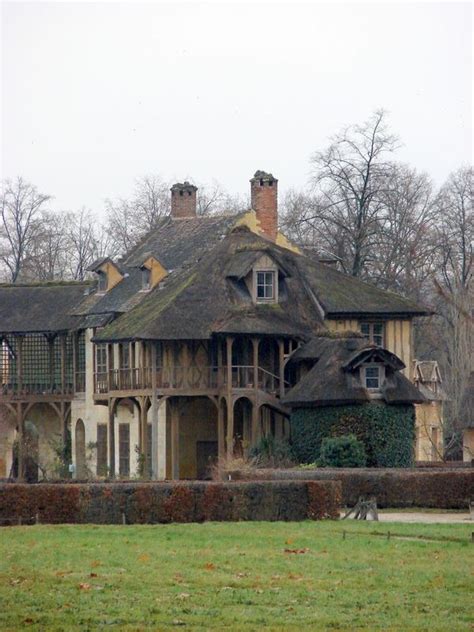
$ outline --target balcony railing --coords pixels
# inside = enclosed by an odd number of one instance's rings
[[[162,367],[156,369],[156,389],[161,390],[199,390],[214,389],[227,385],[228,379],[227,367],[207,366],[193,366],[189,367],[175,366],[173,367]],[[152,368],[134,368],[132,369],[113,369],[106,372],[99,372],[95,374],[94,385],[95,392],[101,394],[113,391],[147,390],[152,388]],[[250,389],[257,388],[277,395],[280,391],[280,378],[262,367],[247,366],[233,365],[231,371],[231,385],[233,389]]]
[[[72,395],[74,391],[74,386],[71,381],[64,384],[56,383],[52,383],[48,381],[37,380],[35,381],[20,384],[11,382],[2,383],[0,386],[0,398],[14,398],[34,396],[53,396]]]

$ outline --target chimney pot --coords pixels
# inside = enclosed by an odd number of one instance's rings
[[[259,221],[262,232],[270,239],[275,241],[278,231],[278,204],[277,200],[278,190],[278,180],[270,173],[258,170],[250,181],[251,185],[251,205]]]
[[[196,217],[197,198],[196,197],[197,187],[187,181],[183,183],[176,183],[171,188],[171,217],[174,219],[191,218]]]

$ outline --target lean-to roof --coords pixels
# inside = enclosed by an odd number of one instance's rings
[[[71,307],[81,301],[88,287],[88,283],[63,282],[57,283],[15,285],[0,285],[0,333],[17,333],[56,332],[74,329],[77,319],[71,313]]]

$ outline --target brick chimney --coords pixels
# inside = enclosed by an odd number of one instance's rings
[[[171,188],[171,217],[174,219],[191,218],[196,217],[196,197],[197,187],[186,181],[183,183],[176,183]]]
[[[253,178],[250,180],[251,186],[251,207],[255,212],[261,228],[266,237],[274,241],[276,238],[278,230],[278,204],[277,199],[278,181],[272,174],[261,171],[256,171]]]

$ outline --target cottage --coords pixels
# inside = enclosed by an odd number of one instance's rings
[[[287,439],[293,431],[291,417],[304,398],[312,397],[311,405],[324,401],[326,405],[369,404],[378,399],[388,406],[412,406],[427,400],[413,384],[412,321],[429,312],[407,299],[371,286],[307,255],[278,231],[277,178],[259,170],[251,180],[252,209],[239,215],[196,216],[196,187],[184,181],[171,188],[171,214],[118,263],[106,257],[91,266],[94,283],[0,288],[1,387],[0,402],[3,406],[0,477],[14,471],[25,477],[27,423],[40,429],[35,460],[52,453],[47,444],[53,431],[66,443],[70,432],[75,477],[102,475],[126,477],[146,474],[158,479],[206,477],[210,463],[219,456],[244,453],[265,434]],[[380,394],[372,388],[367,380],[378,380]],[[346,348],[349,343],[356,346],[357,358]],[[315,392],[331,394],[332,404]],[[335,381],[326,384],[330,372]]]

